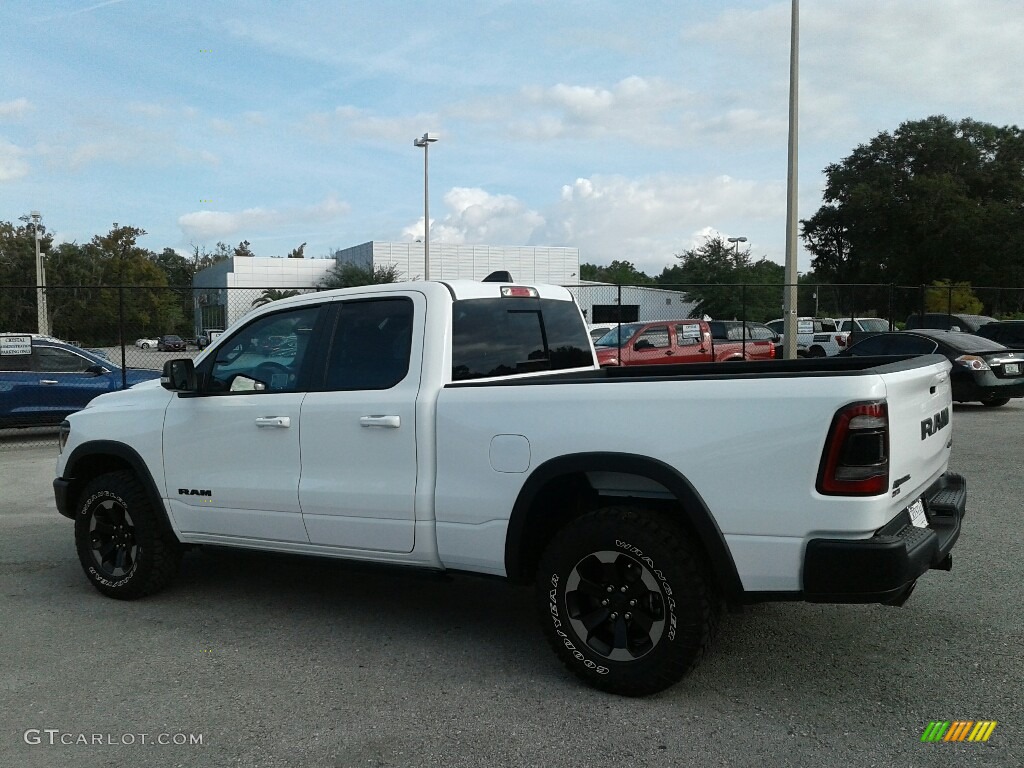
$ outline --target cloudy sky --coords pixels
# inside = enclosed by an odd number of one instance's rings
[[[423,235],[423,152],[411,140],[429,130],[441,137],[430,149],[432,241],[579,247],[582,260],[599,264],[625,258],[653,275],[709,232],[748,237],[752,256],[784,260],[790,0],[643,0],[396,1],[392,0],[7,0],[0,7],[0,67],[0,220],[10,221],[36,208],[59,239],[84,242],[118,222],[146,229],[142,244],[155,250],[249,240],[256,255],[280,257],[303,241],[309,257],[370,240],[408,240]],[[883,130],[933,114],[1019,126],[1024,99],[1024,13],[1020,0],[805,0],[801,7],[799,216],[808,218],[821,204],[822,170]]]

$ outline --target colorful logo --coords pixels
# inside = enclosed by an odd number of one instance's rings
[[[931,721],[925,729],[920,738],[921,742],[962,742],[966,741],[975,742],[983,742],[988,740],[997,725],[997,721]]]

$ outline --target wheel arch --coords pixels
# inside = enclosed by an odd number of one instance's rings
[[[146,463],[139,453],[129,445],[115,441],[99,440],[81,444],[73,450],[66,463],[64,473],[64,480],[68,481],[66,507],[73,517],[81,491],[94,478],[107,473],[125,470],[132,471],[142,485],[164,531],[173,533],[160,492]]]
[[[743,590],[737,569],[722,533],[703,499],[689,481],[673,467],[656,459],[633,454],[610,452],[594,452],[568,455],[549,460],[536,468],[524,484],[513,507],[506,538],[505,563],[508,579],[518,582],[526,582],[532,579],[544,545],[558,529],[571,520],[600,505],[600,494],[588,480],[588,473],[605,472],[632,476],[661,485],[672,498],[660,502],[642,499],[652,505],[671,503],[672,513],[678,515],[686,528],[694,535],[723,594],[730,603],[739,600]],[[557,513],[549,514],[553,505]]]

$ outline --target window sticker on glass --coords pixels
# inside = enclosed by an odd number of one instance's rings
[[[814,325],[813,321],[798,321],[798,325],[797,334],[807,334],[814,333]]]
[[[27,335],[0,335],[0,355],[31,355],[31,336]]]
[[[681,334],[684,338],[700,338],[701,333],[699,324],[693,323],[695,324],[684,324],[680,326]]]

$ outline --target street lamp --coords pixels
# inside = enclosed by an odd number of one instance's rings
[[[430,143],[436,142],[439,139],[437,134],[428,132],[417,138],[413,142],[414,146],[423,148],[424,152],[424,279],[429,281],[429,233],[430,229],[429,208],[428,163],[428,147]]]
[[[40,241],[41,237],[39,229],[42,214],[38,211],[31,211],[30,215],[34,231],[36,271],[37,293],[37,318],[38,334],[43,335],[49,335],[48,317],[45,288],[45,269],[40,248]]]
[[[739,244],[743,242],[747,242],[747,237],[730,237],[726,239],[730,243],[735,244],[735,252],[738,258],[738,254]]]

